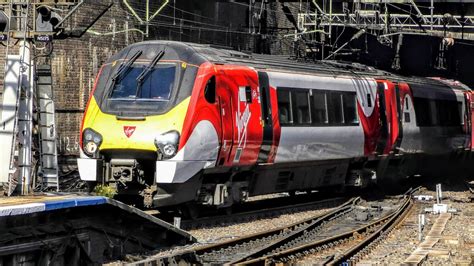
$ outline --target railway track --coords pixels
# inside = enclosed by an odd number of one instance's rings
[[[347,198],[338,197],[329,199],[312,201],[290,205],[280,206],[272,208],[267,207],[262,209],[257,208],[254,210],[244,212],[240,212],[232,214],[204,217],[192,220],[183,220],[181,223],[181,228],[185,230],[189,230],[191,229],[222,224],[227,223],[244,222],[252,220],[278,216],[284,214],[304,211],[322,208],[332,208],[344,202]]]
[[[358,261],[366,254],[403,219],[411,208],[413,203],[410,197],[407,197],[396,211],[392,212],[377,220],[349,231],[290,249],[246,261],[241,264],[254,265],[269,263],[276,263],[280,262],[287,263],[298,261],[313,254],[322,254],[319,256],[315,256],[310,260],[317,261],[324,265],[336,265],[343,264],[353,265]]]
[[[322,264],[335,265],[344,262],[356,262],[365,254],[397,224],[403,219],[412,205],[411,196],[416,189],[407,192],[403,198],[395,206],[381,208],[381,207],[362,206],[360,198],[353,198],[326,213],[289,226],[211,245],[195,247],[190,250],[164,257],[149,259],[134,263],[134,265],[145,265],[149,263],[177,263],[181,262],[195,264],[236,264],[257,265],[279,263],[289,263],[297,261],[312,254],[324,253],[333,255],[323,258]],[[360,213],[368,212],[369,209],[373,218],[362,221],[353,217],[361,217]]]
[[[402,201],[399,205],[397,209],[383,216],[383,217],[352,230],[290,249],[285,250],[281,252],[243,262],[242,264],[251,265],[256,265],[266,263],[276,263],[280,262],[287,263],[304,260],[313,254],[320,254],[309,258],[312,262],[317,261],[323,265],[338,265],[342,264],[349,265],[354,265],[367,254],[397,225],[407,216],[413,205],[412,194],[419,190],[419,188],[408,190]]]
[[[220,243],[203,246],[199,246],[167,257],[163,257],[148,259],[130,264],[131,265],[147,265],[153,263],[175,264],[181,262],[192,264],[202,264],[207,263],[220,264],[227,263],[231,261],[235,261],[253,252],[254,250],[263,248],[269,244],[284,238],[289,235],[293,234],[298,231],[302,231],[309,226],[316,224],[323,224],[324,221],[328,221],[342,214],[347,212],[354,207],[356,203],[360,201],[359,196],[346,201],[337,207],[325,214],[313,217],[309,219],[283,227],[227,241]],[[340,197],[335,199],[325,200],[325,204],[331,201],[341,201]]]

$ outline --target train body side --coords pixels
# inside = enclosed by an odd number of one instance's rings
[[[255,68],[248,64],[225,62],[216,63],[220,51],[214,50],[201,57],[207,48],[172,42],[154,42],[135,45],[121,53],[103,67],[95,86],[99,88],[90,99],[82,127],[81,157],[78,161],[81,179],[115,186],[120,194],[141,195],[145,206],[163,207],[187,203],[196,203],[213,206],[229,206],[252,195],[302,190],[338,188],[345,186],[364,186],[373,181],[384,179],[387,173],[402,177],[422,172],[424,166],[416,165],[418,160],[431,156],[448,156],[471,149],[470,92],[435,82],[416,82],[360,75],[326,73]],[[160,95],[139,98],[140,90],[132,95],[126,94],[130,88],[136,89],[139,74],[163,50],[165,57],[155,65],[161,76],[152,76],[157,84],[169,83],[167,101],[162,100]],[[135,76],[118,88],[113,81],[114,73],[132,57],[136,50],[147,51],[144,55],[140,54],[130,70]],[[90,149],[97,136],[96,149]],[[150,96],[155,93],[150,82]]]

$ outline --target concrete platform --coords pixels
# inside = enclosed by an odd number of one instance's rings
[[[72,194],[62,194],[54,195],[42,194],[28,197],[10,197],[0,198],[0,265],[6,265],[23,263],[31,261],[37,264],[51,264],[68,265],[80,261],[90,264],[102,263],[111,260],[122,259],[125,254],[142,253],[159,249],[196,242],[190,234],[140,210],[115,200],[100,196],[91,196]]]

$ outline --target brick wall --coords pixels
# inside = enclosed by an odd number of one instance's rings
[[[114,6],[90,29],[95,33],[86,33],[80,38],[71,38],[63,40],[54,40],[52,53],[50,57],[39,57],[36,63],[41,64],[47,60],[51,60],[53,78],[54,98],[57,113],[56,117],[58,137],[59,151],[62,156],[60,160],[66,168],[72,161],[64,158],[78,155],[79,147],[79,131],[83,113],[97,73],[101,65],[112,55],[128,45],[146,39],[143,35],[136,31],[112,34],[110,33],[135,28],[144,31],[145,27],[139,24],[136,18],[130,13],[121,0],[115,0]],[[173,40],[216,44],[242,50],[253,50],[255,35],[248,32],[248,6],[217,1],[200,1],[178,0],[171,1],[169,5],[176,4],[176,8],[169,6],[163,9],[150,25],[150,35],[148,39],[168,39]],[[93,14],[95,10],[94,4],[82,6],[79,12],[73,15],[68,25],[79,25]],[[137,10],[137,14],[143,18],[146,1],[142,0],[131,0],[131,4]],[[0,82],[3,82],[5,48],[0,45]],[[41,43],[37,43],[37,55],[44,53],[50,48]],[[152,1],[151,12],[157,10],[161,3],[160,1]]]
[[[131,43],[142,40],[142,36],[135,32],[131,32],[106,35],[114,30],[119,31],[127,28],[133,28],[137,26],[136,20],[129,16],[120,4],[116,4],[91,28],[94,32],[106,34],[98,35],[87,33],[81,38],[58,40],[54,40],[54,49],[51,58],[55,105],[57,113],[56,117],[59,141],[59,152],[64,155],[77,155],[79,146],[79,132],[83,114],[86,105],[97,73],[100,67],[110,56]],[[79,21],[86,19],[89,13],[93,11],[94,5],[89,5],[76,14],[74,20]]]

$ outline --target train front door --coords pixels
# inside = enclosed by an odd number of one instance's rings
[[[220,149],[217,164],[220,166],[225,165],[229,165],[230,157],[232,151],[233,143],[233,118],[233,110],[232,105],[233,99],[232,92],[227,83],[224,75],[218,73],[216,83],[217,81],[216,91],[221,121],[221,130]]]
[[[262,142],[263,135],[262,114],[261,112],[260,97],[258,89],[258,77],[257,72],[251,69],[244,67],[233,66],[224,70],[223,80],[226,84],[228,91],[232,93],[231,98],[233,130],[233,146],[225,165],[231,166],[232,165],[251,165],[256,164]]]

